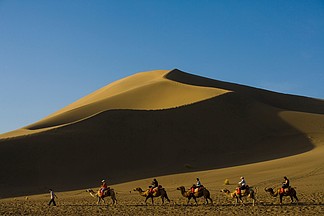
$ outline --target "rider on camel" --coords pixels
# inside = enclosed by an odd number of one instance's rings
[[[290,183],[289,179],[285,176],[284,177],[284,182],[282,183],[282,187],[280,191],[283,193],[285,190],[285,189],[289,189],[290,185]]]
[[[100,189],[100,195],[102,196],[104,193],[106,189],[107,191],[107,187],[108,188],[106,183],[105,180],[100,181],[102,182]]]
[[[194,185],[190,188],[192,195],[194,193],[196,188],[198,188],[198,190],[202,187],[203,187],[201,183],[199,178],[196,178],[197,181],[196,184],[192,184]]]
[[[244,177],[243,176],[239,179],[241,179],[239,183],[238,181],[239,187],[237,188],[238,194],[241,194],[241,190],[245,190],[247,187],[247,185]]]
[[[196,186],[199,188],[200,187],[202,187],[202,185],[199,178],[195,179],[197,180]]]
[[[153,193],[153,191],[156,187],[157,189],[159,185],[157,180],[154,178],[150,186],[149,187],[150,189],[150,193]]]

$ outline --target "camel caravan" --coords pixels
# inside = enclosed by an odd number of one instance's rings
[[[245,205],[243,201],[244,196],[252,200],[252,206],[255,206],[256,200],[256,188],[251,187],[247,185],[244,177],[241,177],[240,181],[237,188],[233,191],[226,189],[222,189],[220,192],[225,194],[228,197],[235,200],[235,207],[239,202],[243,205]],[[209,201],[213,206],[213,200],[211,199],[211,195],[208,189],[201,184],[199,178],[197,178],[197,183],[191,186],[193,187],[186,189],[183,185],[176,189],[180,191],[181,195],[187,199],[187,206],[192,198],[194,200],[196,205],[198,205],[197,198],[204,198],[204,204],[209,204]],[[165,198],[170,204],[170,200],[165,189],[158,183],[156,179],[153,179],[152,183],[148,189],[144,190],[139,187],[132,189],[140,194],[138,195],[145,197],[145,204],[147,204],[147,200],[150,199],[153,206],[154,204],[154,198],[160,197],[163,205]],[[285,196],[289,196],[292,204],[295,200],[298,205],[297,191],[291,186],[288,178],[284,176],[284,181],[281,188],[277,188],[275,191],[273,188],[265,188],[265,192],[270,194],[273,198],[279,196],[280,201],[280,205],[282,205],[282,198]],[[105,203],[104,197],[111,197],[113,205],[118,203],[117,202],[116,194],[113,188],[107,187],[105,180],[102,180],[102,184],[98,191],[96,192],[91,189],[87,189],[86,192],[89,192],[92,197],[97,198],[97,205],[102,201]]]

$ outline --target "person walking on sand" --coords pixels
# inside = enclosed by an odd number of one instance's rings
[[[54,206],[56,206],[55,199],[56,198],[58,198],[55,194],[52,189],[49,189],[50,194],[51,198],[50,202],[47,204],[50,206],[52,202]]]

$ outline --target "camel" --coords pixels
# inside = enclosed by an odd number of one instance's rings
[[[161,196],[162,202],[163,205],[164,203],[164,198],[166,198],[169,203],[170,201],[170,199],[169,199],[167,194],[164,188],[163,188],[159,186],[158,190],[156,190],[152,193],[151,191],[150,193],[150,189],[148,189],[144,191],[139,187],[134,189],[134,191],[138,191],[140,195],[146,197],[145,202],[146,204],[146,202],[150,197],[152,201],[152,205],[154,205],[153,197],[157,197]]]
[[[255,195],[256,195],[255,191],[251,188],[248,188],[244,190],[239,194],[237,190],[236,190],[232,192],[231,193],[228,189],[224,189],[220,191],[224,193],[228,196],[228,197],[237,199],[234,205],[236,206],[239,200],[241,201],[242,205],[244,205],[242,198],[246,196],[252,199],[253,205],[254,207],[256,200]]]
[[[101,194],[99,189],[98,192],[95,192],[91,189],[87,189],[86,192],[89,192],[92,197],[97,197],[98,199],[97,204],[99,204],[101,200],[105,203],[105,202],[104,198],[110,196],[112,200],[113,204],[117,204],[117,201],[116,196],[114,190],[115,189],[109,188],[108,187],[108,191],[107,189],[104,194]]]
[[[298,205],[298,201],[299,201],[296,194],[297,194],[295,189],[291,187],[290,186],[289,190],[286,191],[286,190],[282,193],[280,193],[281,188],[279,188],[274,192],[273,188],[265,188],[265,191],[269,193],[270,193],[271,196],[276,197],[279,195],[280,201],[280,206],[282,203],[282,197],[285,196],[290,196],[291,199],[291,203],[293,203],[293,199],[294,197]]]
[[[213,202],[211,198],[210,197],[210,192],[205,188],[202,189],[197,191],[197,192],[192,193],[190,189],[188,190],[186,190],[184,186],[181,186],[176,189],[179,190],[180,190],[181,194],[188,199],[187,204],[188,205],[190,201],[190,200],[192,197],[197,205],[198,205],[196,198],[203,197],[205,198],[206,202],[207,205],[208,203],[208,199],[210,200],[213,205]]]

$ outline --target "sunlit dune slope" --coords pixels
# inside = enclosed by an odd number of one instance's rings
[[[88,95],[36,123],[23,128],[33,130],[42,129],[55,126],[60,126],[82,120],[89,117],[108,110],[117,109],[156,110],[172,108],[194,103],[200,101],[219,95],[223,94],[230,91],[221,89],[189,85],[169,80],[163,77],[171,71],[162,70],[152,71],[139,73],[115,82],[100,89]]]
[[[41,192],[50,186],[60,190],[67,190],[83,188],[97,184],[98,180],[109,176],[110,183],[119,183],[154,176],[189,172],[229,167],[281,158],[317,149],[319,144],[313,137],[321,138],[324,125],[324,118],[321,112],[324,107],[324,102],[320,100],[272,92],[245,86],[218,81],[192,75],[176,70],[170,71],[157,71],[137,74],[109,85],[85,97],[35,124],[25,127],[24,131],[35,131],[40,132],[24,136],[19,136],[0,140],[0,169],[4,174],[0,179],[0,188],[6,196]],[[20,176],[24,176],[24,185],[20,185]]]

